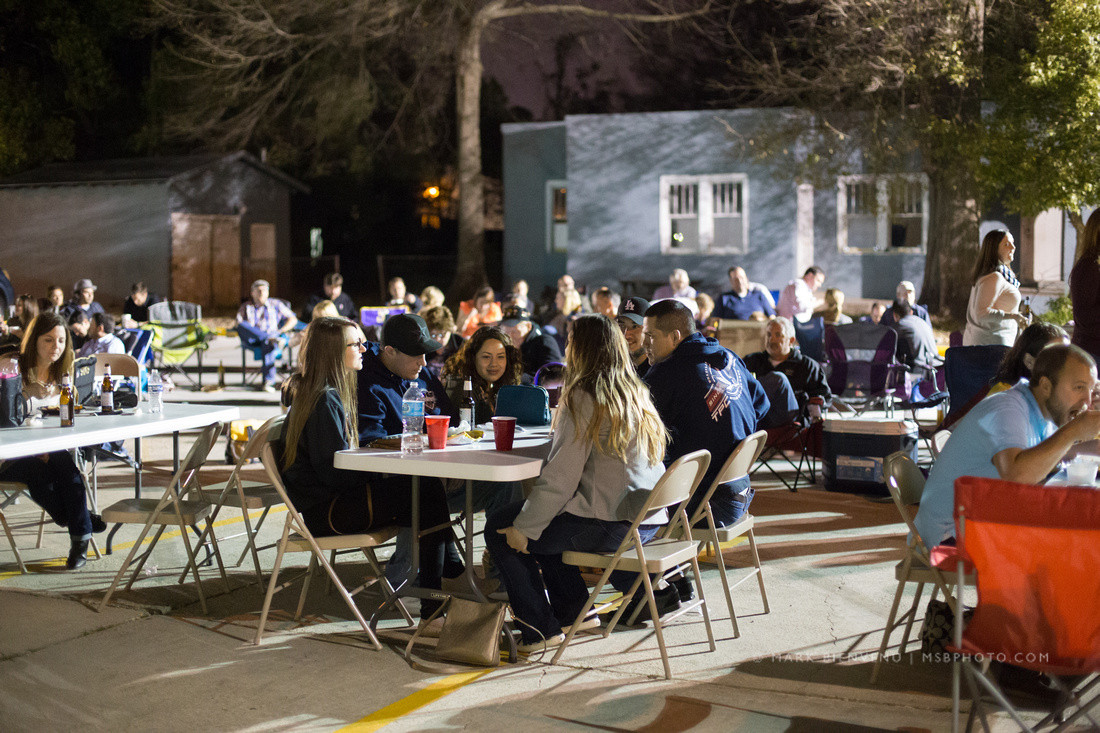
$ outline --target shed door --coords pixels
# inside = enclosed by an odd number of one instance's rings
[[[197,303],[205,308],[215,307],[236,309],[241,299],[241,253],[240,216],[198,215],[174,213],[172,217],[172,271],[170,299]]]

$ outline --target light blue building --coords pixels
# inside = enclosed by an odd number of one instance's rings
[[[785,108],[566,116],[562,122],[504,124],[504,279],[527,278],[534,294],[566,272],[588,287],[607,286],[648,296],[677,267],[687,271],[697,289],[714,294],[728,289],[727,270],[734,265],[744,266],[751,279],[777,290],[815,264],[827,271],[826,287],[838,287],[851,297],[892,299],[899,280],[911,280],[920,292],[929,233],[929,181],[915,164],[910,172],[887,175],[862,174],[859,159],[844,167],[855,172],[815,186],[778,171],[777,165],[753,155],[748,141],[787,122],[795,112]],[[1074,244],[1067,241],[1063,212],[1049,212],[1037,218],[997,217],[997,223],[1015,232],[1018,245],[1018,271],[1024,280],[1055,283],[1067,277]]]

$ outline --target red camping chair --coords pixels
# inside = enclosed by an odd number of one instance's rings
[[[971,562],[976,575],[978,603],[964,632],[957,623],[952,651],[964,653],[953,662],[953,729],[959,729],[960,670],[964,670],[973,700],[970,723],[977,714],[988,731],[984,703],[991,697],[1025,730],[1031,730],[988,673],[991,659],[1045,674],[1062,694],[1055,711],[1036,727],[1047,725],[1069,714],[1055,730],[1062,730],[1083,715],[1100,730],[1100,726],[1088,711],[1100,701],[1096,686],[1100,662],[1100,494],[1091,488],[1040,486],[964,476],[955,482],[955,511],[959,556]],[[1061,677],[1083,676],[1072,690]],[[967,570],[956,562],[960,588]]]

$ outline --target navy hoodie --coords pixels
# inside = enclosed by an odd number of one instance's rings
[[[368,342],[365,346],[367,350],[363,357],[363,367],[358,376],[358,423],[360,444],[364,446],[375,439],[402,433],[401,409],[403,396],[413,381],[428,391],[425,402],[425,415],[448,414],[452,419],[452,424],[457,424],[458,413],[448,397],[442,384],[430,371],[422,368],[417,380],[405,380],[392,372],[380,360],[381,344]]]
[[[649,385],[656,408],[671,435],[671,442],[666,453],[666,465],[686,454],[702,448],[711,452],[711,463],[701,485],[707,488],[739,442],[756,430],[757,423],[768,411],[770,404],[761,384],[754,378],[737,355],[721,346],[715,339],[694,333],[681,342],[665,360],[650,366],[643,380]]]

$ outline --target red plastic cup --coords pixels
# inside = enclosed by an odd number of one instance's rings
[[[433,415],[425,417],[428,439],[428,447],[431,449],[442,449],[446,447],[447,433],[450,421],[450,417],[446,415]]]
[[[516,424],[516,417],[501,416],[492,418],[494,433],[495,448],[499,451],[512,451]]]

